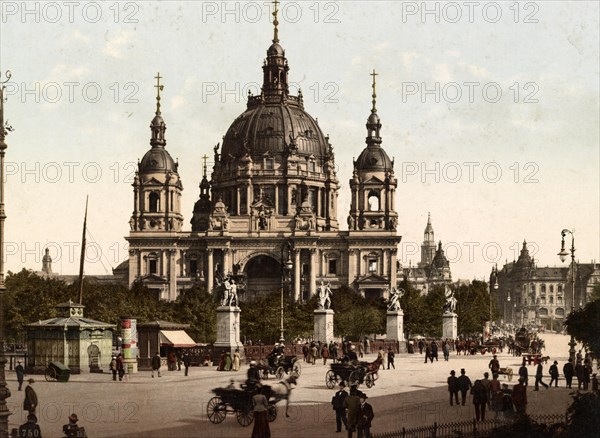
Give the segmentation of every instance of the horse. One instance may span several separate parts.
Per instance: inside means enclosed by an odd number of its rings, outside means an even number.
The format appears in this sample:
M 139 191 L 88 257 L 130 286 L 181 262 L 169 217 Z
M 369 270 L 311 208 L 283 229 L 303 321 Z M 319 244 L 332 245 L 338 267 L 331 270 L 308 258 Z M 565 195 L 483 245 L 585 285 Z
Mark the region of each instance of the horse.
M 271 390 L 268 398 L 270 402 L 273 399 L 272 405 L 284 400 L 286 401 L 285 413 L 286 417 L 289 417 L 288 413 L 289 401 L 290 395 L 293 388 L 292 385 L 296 386 L 298 377 L 294 372 L 289 377 L 273 385 L 263 385 Z

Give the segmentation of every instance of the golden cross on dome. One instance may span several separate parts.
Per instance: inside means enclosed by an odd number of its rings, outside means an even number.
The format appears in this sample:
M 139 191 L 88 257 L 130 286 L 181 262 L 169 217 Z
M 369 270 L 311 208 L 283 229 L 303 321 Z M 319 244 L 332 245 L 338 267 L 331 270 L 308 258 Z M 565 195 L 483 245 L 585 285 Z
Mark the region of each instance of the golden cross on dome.
M 205 154 L 202 156 L 203 164 L 203 176 L 206 177 L 207 171 L 207 161 L 209 157 Z
M 160 114 L 160 99 L 161 101 L 160 92 L 164 89 L 164 85 L 160 85 L 160 79 L 162 79 L 159 72 L 158 74 L 157 72 L 157 76 L 153 77 L 157 80 L 157 85 L 153 86 L 158 89 L 157 90 L 157 94 L 156 101 L 157 99 L 156 115 Z
M 373 77 L 373 81 L 372 85 L 373 91 L 372 98 L 373 98 L 372 102 L 373 106 L 372 111 L 376 111 L 376 76 L 378 75 L 375 70 L 374 68 L 373 71 L 370 75 Z
M 274 6 L 274 10 L 272 14 L 274 18 L 273 24 L 274 26 L 274 32 L 273 43 L 277 43 L 279 42 L 278 35 L 278 23 L 279 25 L 278 18 L 278 12 L 279 12 L 278 8 L 279 2 L 278 0 L 274 0 L 273 2 Z

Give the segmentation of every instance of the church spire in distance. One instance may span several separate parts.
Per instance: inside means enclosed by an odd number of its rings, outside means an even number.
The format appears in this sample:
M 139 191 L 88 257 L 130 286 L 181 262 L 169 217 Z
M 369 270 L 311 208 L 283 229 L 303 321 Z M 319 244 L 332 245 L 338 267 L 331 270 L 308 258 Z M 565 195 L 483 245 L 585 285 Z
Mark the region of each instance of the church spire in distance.
M 278 23 L 279 25 L 278 19 L 278 15 L 279 9 L 278 11 L 279 2 L 278 0 L 274 0 L 273 2 L 274 6 L 274 10 L 272 14 L 274 18 L 273 22 L 274 30 L 274 34 L 272 42 L 275 43 L 279 43 L 278 32 Z
M 367 143 L 369 147 L 379 147 L 382 141 L 380 135 L 381 124 L 380 119 L 377 113 L 376 102 L 377 95 L 376 94 L 376 76 L 378 76 L 374 68 L 373 71 L 370 75 L 373 77 L 372 84 L 372 106 L 371 113 L 369 117 L 366 125 L 368 133 L 367 139 Z
M 267 52 L 267 58 L 263 66 L 264 77 L 262 91 L 266 98 L 271 97 L 282 98 L 287 97 L 289 93 L 288 80 L 288 74 L 289 68 L 284 49 L 280 45 L 278 29 L 279 21 L 278 22 L 279 0 L 274 0 L 273 23 L 273 38 L 272 43 Z

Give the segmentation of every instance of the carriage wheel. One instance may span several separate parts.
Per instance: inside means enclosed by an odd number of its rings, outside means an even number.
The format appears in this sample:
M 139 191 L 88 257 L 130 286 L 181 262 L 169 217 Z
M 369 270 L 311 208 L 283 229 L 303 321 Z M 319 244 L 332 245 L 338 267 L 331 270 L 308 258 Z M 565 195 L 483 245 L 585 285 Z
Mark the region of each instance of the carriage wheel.
M 244 409 L 236 411 L 236 418 L 238 422 L 241 426 L 246 427 L 250 425 L 253 422 L 254 418 L 250 409 L 246 408 L 244 408 Z
M 291 372 L 297 376 L 295 377 L 299 377 L 301 373 L 301 363 L 297 361 L 296 361 L 293 366 L 293 371 Z
M 217 396 L 210 399 L 207 406 L 207 414 L 210 421 L 215 424 L 219 424 L 225 420 L 227 411 L 226 406 L 223 402 L 221 398 Z
M 374 379 L 375 381 L 373 374 L 370 373 L 365 376 L 365 382 L 367 387 L 370 388 L 374 386 Z
M 48 368 L 45 372 L 45 380 L 50 382 L 53 381 L 57 381 L 57 375 L 56 371 L 52 368 Z
M 349 375 L 348 382 L 351 387 L 354 383 L 357 387 L 360 382 L 360 373 L 357 369 L 357 371 L 354 371 Z
M 331 370 L 328 370 L 326 374 L 326 385 L 328 389 L 334 389 L 338 382 L 338 379 L 335 373 Z
M 272 422 L 276 420 L 277 416 L 277 409 L 275 405 L 273 404 L 269 404 L 268 411 L 268 418 L 269 422 Z
M 278 379 L 282 379 L 285 373 L 285 372 L 282 366 L 278 367 L 275 373 L 276 378 Z

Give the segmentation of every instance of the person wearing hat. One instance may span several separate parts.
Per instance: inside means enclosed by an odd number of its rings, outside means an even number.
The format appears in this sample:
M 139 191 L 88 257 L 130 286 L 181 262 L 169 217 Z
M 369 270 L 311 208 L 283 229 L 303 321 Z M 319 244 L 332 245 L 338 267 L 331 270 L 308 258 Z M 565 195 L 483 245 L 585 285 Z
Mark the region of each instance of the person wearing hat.
M 15 371 L 17 378 L 17 380 L 19 385 L 17 390 L 21 392 L 24 379 L 25 371 L 21 361 L 19 360 L 16 367 L 15 366 Z
M 459 381 L 455 374 L 456 374 L 454 370 L 450 370 L 450 375 L 447 380 L 449 395 L 450 393 L 450 405 L 452 406 L 455 400 L 457 405 L 459 405 L 458 398 L 458 393 L 460 389 Z
M 524 378 L 520 377 L 518 383 L 513 387 L 512 402 L 515 407 L 517 415 L 521 416 L 526 415 L 527 397 L 527 391 L 526 382 Z
M 357 428 L 360 417 L 361 411 L 361 403 L 359 395 L 364 395 L 363 393 L 358 391 L 357 386 L 355 382 L 350 386 L 350 394 L 345 398 L 344 403 L 344 407 L 346 411 L 347 421 L 347 426 L 348 438 L 352 438 L 354 432 Z
M 161 364 L 161 359 L 160 354 L 161 353 L 157 352 L 156 353 L 153 357 L 151 362 L 152 368 L 152 378 L 154 378 L 154 372 L 156 371 L 158 375 L 159 379 L 161 376 L 160 372 Z
M 41 430 L 39 425 L 37 423 L 37 418 L 35 414 L 28 414 L 27 418 L 27 422 L 19 427 L 18 434 L 19 437 L 35 437 L 42 438 Z
M 372 406 L 366 402 L 367 398 L 368 398 L 366 394 L 362 393 L 359 395 L 360 405 L 360 415 L 359 420 L 357 426 L 358 434 L 358 438 L 371 438 L 370 430 L 374 414 Z
M 117 360 L 116 356 L 112 356 L 112 359 L 109 366 L 112 373 L 112 380 L 115 381 L 116 381 L 117 371 Z
M 563 366 L 563 373 L 565 377 L 566 383 L 566 387 L 570 389 L 572 385 L 572 383 L 573 377 L 575 373 L 573 363 L 571 359 L 569 359 L 567 363 Z
M 541 360 L 537 365 L 535 379 L 534 391 L 539 391 L 539 386 L 540 384 L 547 389 L 550 387 L 547 384 L 542 381 L 543 375 L 543 366 Z
M 550 366 L 549 370 L 549 374 L 551 378 L 549 385 L 551 388 L 554 381 L 554 386 L 557 387 L 558 385 L 558 379 L 559 375 L 558 366 L 558 362 L 554 360 L 553 365 Z
M 463 406 L 465 405 L 467 392 L 472 388 L 472 384 L 469 377 L 465 375 L 465 368 L 461 369 L 461 374 L 458 378 L 458 382 L 460 391 L 461 393 L 461 403 Z
M 496 355 L 494 354 L 488 365 L 488 368 L 491 370 L 492 374 L 498 374 L 500 369 L 500 365 Z
M 35 414 L 36 409 L 38 404 L 38 400 L 37 395 L 35 391 L 31 385 L 36 381 L 32 378 L 28 379 L 29 384 L 25 390 L 25 397 L 24 401 L 23 408 L 31 414 Z
M 249 364 L 249 368 L 247 371 L 247 379 L 246 384 L 247 388 L 252 389 L 259 385 L 261 379 L 259 370 L 256 366 L 257 364 L 255 360 L 251 360 Z
M 63 433 L 65 437 L 70 438 L 83 438 L 87 437 L 86 433 L 84 428 L 77 425 L 78 419 L 78 415 L 74 413 L 69 416 L 69 423 L 63 426 Z
M 592 391 L 594 392 L 598 392 L 599 390 L 599 383 L 596 372 L 592 376 L 592 381 L 591 379 L 592 387 Z
M 341 432 L 342 422 L 347 430 L 347 419 L 345 410 L 344 406 L 344 402 L 348 394 L 345 390 L 345 385 L 343 381 L 339 384 L 339 389 L 333 397 L 331 402 L 333 409 L 336 413 L 336 432 Z

